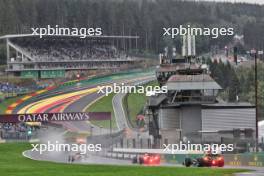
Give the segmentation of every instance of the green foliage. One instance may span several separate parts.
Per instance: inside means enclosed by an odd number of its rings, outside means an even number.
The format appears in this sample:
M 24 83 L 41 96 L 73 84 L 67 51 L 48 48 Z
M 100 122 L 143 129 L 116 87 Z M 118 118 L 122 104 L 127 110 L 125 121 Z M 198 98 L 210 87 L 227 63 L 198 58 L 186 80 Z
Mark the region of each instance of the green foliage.
M 228 100 L 232 102 L 236 101 L 237 98 L 235 98 L 239 95 L 240 91 L 240 83 L 236 74 L 237 73 L 231 73 L 231 75 L 229 76 L 231 76 L 229 88 L 229 95 Z
M 244 4 L 220 3 L 206 3 L 182 1 L 164 0 L 149 1 L 145 0 L 134 1 L 132 0 L 121 1 L 97 0 L 76 0 L 72 1 L 66 0 L 29 0 L 10 0 L 8 1 L 0 1 L 0 35 L 19 33 L 31 33 L 31 27 L 45 27 L 49 24 L 55 26 L 56 24 L 62 27 L 102 27 L 104 35 L 137 35 L 141 37 L 138 40 L 138 46 L 139 52 L 153 52 L 158 53 L 162 51 L 165 46 L 174 44 L 179 52 L 180 48 L 180 38 L 178 37 L 173 40 L 169 40 L 163 36 L 163 27 L 178 27 L 182 25 L 190 24 L 196 27 L 235 27 L 235 33 L 244 34 L 245 38 L 245 43 L 251 46 L 263 46 L 263 30 L 264 6 Z M 228 36 L 213 39 L 210 37 L 197 37 L 197 42 L 196 46 L 198 53 L 207 52 L 212 45 L 216 45 L 223 46 L 233 38 Z M 0 48 L 0 59 L 4 58 L 4 50 Z M 130 41 L 124 46 L 127 47 Z
M 0 104 L 4 99 L 5 98 L 3 93 L 0 91 Z
M 0 43 L 0 65 L 2 65 L 6 64 L 6 55 L 5 50 L 6 52 L 6 46 L 4 44 Z M 0 70 L 1 72 L 1 68 Z
M 116 128 L 116 124 L 115 119 L 114 112 L 112 104 L 112 100 L 115 94 L 113 93 L 112 93 L 107 96 L 105 96 L 94 103 L 85 111 L 90 112 L 111 112 L 112 127 L 115 128 Z M 98 126 L 102 126 L 104 128 L 110 128 L 110 124 L 109 120 L 104 120 L 100 121 L 92 121 L 90 122 Z
M 246 81 L 242 84 L 241 85 L 241 91 L 242 89 L 240 96 L 242 100 L 249 101 L 253 104 L 255 104 L 255 67 L 253 66 L 251 67 L 245 67 L 240 68 L 237 70 L 237 74 L 239 78 L 239 81 L 240 83 L 244 81 L 244 80 Z M 264 119 L 264 63 L 262 62 L 263 63 L 258 63 L 258 101 L 259 117 L 262 119 Z
M 229 64 L 223 64 L 222 62 L 218 63 L 216 61 L 212 62 L 208 59 L 207 63 L 210 67 L 211 75 L 222 87 L 224 90 L 220 92 L 220 96 L 225 100 L 232 102 L 236 101 L 236 96 L 238 96 L 240 101 L 245 101 L 250 103 L 255 104 L 255 70 L 254 66 L 250 67 L 245 66 L 241 66 L 236 69 Z M 264 119 L 264 64 L 260 62 L 258 64 L 258 97 L 259 117 Z

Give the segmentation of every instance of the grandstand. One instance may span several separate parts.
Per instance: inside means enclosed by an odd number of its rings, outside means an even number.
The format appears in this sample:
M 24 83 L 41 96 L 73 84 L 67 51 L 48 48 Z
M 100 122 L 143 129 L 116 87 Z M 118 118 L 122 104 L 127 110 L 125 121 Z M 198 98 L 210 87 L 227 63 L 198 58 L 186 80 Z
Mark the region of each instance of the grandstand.
M 11 72 L 22 77 L 33 78 L 45 78 L 64 77 L 66 71 L 77 70 L 113 69 L 118 69 L 124 67 L 135 67 L 140 60 L 132 57 L 127 54 L 128 48 L 133 48 L 132 45 L 137 46 L 137 36 L 101 36 L 82 38 L 78 36 L 46 36 L 43 38 L 39 38 L 39 36 L 23 34 L 17 35 L 8 35 L 0 37 L 0 39 L 6 39 L 7 55 L 7 67 L 6 71 Z

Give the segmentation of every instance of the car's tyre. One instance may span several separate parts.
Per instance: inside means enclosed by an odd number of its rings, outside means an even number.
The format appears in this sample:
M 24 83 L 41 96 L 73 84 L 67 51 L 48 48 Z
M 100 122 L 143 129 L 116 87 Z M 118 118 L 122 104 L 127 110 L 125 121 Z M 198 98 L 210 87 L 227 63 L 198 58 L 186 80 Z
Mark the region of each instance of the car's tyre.
M 185 158 L 185 162 L 184 162 L 186 167 L 190 167 L 192 165 L 192 161 L 191 158 Z
M 139 163 L 140 165 L 144 164 L 144 161 L 142 157 L 139 158 Z
M 135 164 L 137 163 L 137 157 L 135 157 L 132 159 L 132 163 Z
M 202 158 L 197 158 L 197 167 L 204 167 L 204 163 Z

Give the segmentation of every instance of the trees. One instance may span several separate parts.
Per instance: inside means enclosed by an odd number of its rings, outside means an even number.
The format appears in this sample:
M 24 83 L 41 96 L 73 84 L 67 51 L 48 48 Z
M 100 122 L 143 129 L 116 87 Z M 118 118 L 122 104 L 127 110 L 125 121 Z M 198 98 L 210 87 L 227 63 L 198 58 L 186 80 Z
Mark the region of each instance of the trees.
M 237 96 L 239 96 L 240 90 L 240 84 L 237 74 L 233 71 L 235 70 L 232 70 L 230 76 L 231 76 L 230 81 L 230 83 L 228 87 L 228 100 L 231 102 L 233 102 L 237 100 Z
M 111 0 L 76 0 L 72 1 L 66 0 L 0 0 L 0 35 L 15 33 L 29 33 L 31 27 L 43 27 L 48 24 L 53 25 L 57 24 L 63 27 L 101 27 L 104 34 L 111 35 L 139 35 L 138 47 L 142 52 L 147 50 L 156 54 L 162 50 L 166 42 L 163 36 L 163 27 L 178 27 L 179 25 L 190 24 L 193 26 L 205 27 L 228 26 L 234 27 L 236 32 L 240 34 L 244 34 L 246 42 L 253 46 L 261 44 L 263 47 L 263 39 L 262 35 L 264 14 L 263 13 L 264 7 L 246 4 L 216 3 L 204 3 L 183 1 L 163 0 L 150 1 L 146 0 L 135 1 L 131 0 L 121 1 Z M 208 52 L 211 45 L 216 44 L 223 47 L 233 37 L 219 37 L 217 40 L 210 37 L 197 37 L 197 43 L 196 45 L 198 53 Z M 177 37 L 173 42 L 179 44 Z M 179 45 L 177 50 L 180 51 Z
M 213 62 L 207 60 L 207 63 L 210 67 L 211 75 L 221 86 L 225 92 L 220 93 L 220 97 L 231 102 L 235 102 L 238 95 L 239 101 L 245 102 L 249 102 L 254 105 L 255 103 L 255 78 L 254 67 L 244 67 L 242 66 L 235 69 L 228 63 L 226 64 L 221 63 Z M 258 63 L 258 97 L 259 117 L 264 120 L 264 63 Z

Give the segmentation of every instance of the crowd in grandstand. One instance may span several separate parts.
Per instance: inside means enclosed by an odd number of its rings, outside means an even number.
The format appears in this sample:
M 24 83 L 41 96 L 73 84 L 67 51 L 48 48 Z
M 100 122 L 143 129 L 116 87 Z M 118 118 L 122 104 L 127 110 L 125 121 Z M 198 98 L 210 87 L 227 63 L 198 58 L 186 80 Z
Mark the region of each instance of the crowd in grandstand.
M 6 98 L 8 98 L 19 95 L 23 95 L 28 93 L 33 92 L 37 90 L 45 88 L 51 85 L 51 84 L 45 82 L 40 84 L 41 83 L 36 83 L 31 81 L 31 84 L 29 85 L 17 85 L 7 82 L 1 82 L 0 85 L 0 101 Z
M 32 131 L 32 128 L 23 123 L 0 123 L 0 139 L 28 139 L 30 138 L 32 134 L 29 133 L 29 131 Z
M 0 125 L 0 129 L 7 132 L 23 132 L 27 131 L 28 128 L 29 127 L 22 123 L 1 123 Z
M 46 63 L 38 64 L 38 68 L 41 69 L 48 69 L 52 68 L 57 69 L 84 69 L 89 68 L 93 69 L 104 68 L 117 68 L 121 66 L 121 63 L 115 63 L 107 62 L 98 64 L 94 62 L 84 63 L 78 62 L 80 63 Z
M 6 93 L 9 92 L 21 92 L 25 90 L 25 88 L 14 85 L 7 82 L 3 83 L 0 83 L 0 92 Z
M 38 40 L 31 39 L 25 40 L 21 40 L 18 39 L 11 41 L 18 46 L 27 53 L 33 58 L 37 59 L 39 61 L 64 61 L 87 60 L 103 60 L 120 59 L 124 59 L 125 55 L 118 51 L 113 45 L 105 43 L 98 43 L 94 42 L 90 43 L 85 42 L 76 40 L 60 40 L 44 39 L 40 41 Z

